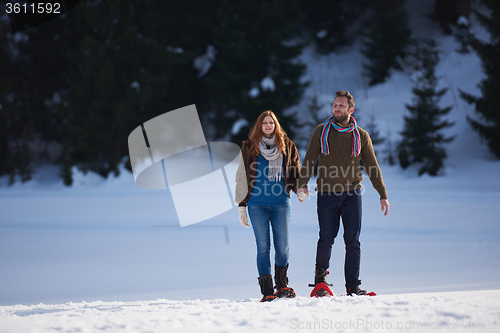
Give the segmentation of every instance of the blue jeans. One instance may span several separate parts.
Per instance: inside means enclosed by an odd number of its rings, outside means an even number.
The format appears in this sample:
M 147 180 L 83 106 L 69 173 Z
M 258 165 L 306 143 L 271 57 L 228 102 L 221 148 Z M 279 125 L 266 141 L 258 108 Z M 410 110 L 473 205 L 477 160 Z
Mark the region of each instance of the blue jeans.
M 257 248 L 257 265 L 259 276 L 265 276 L 271 274 L 270 249 L 270 228 L 271 226 L 275 253 L 275 264 L 282 268 L 287 265 L 289 257 L 289 230 L 290 210 L 290 206 L 271 206 L 249 205 L 248 211 L 252 226 L 255 236 Z
M 317 244 L 316 269 L 325 269 L 329 268 L 332 246 L 339 230 L 341 216 L 344 230 L 345 256 L 344 270 L 346 287 L 349 288 L 360 284 L 359 278 L 360 256 L 360 244 L 359 239 L 361 228 L 362 202 L 360 190 L 354 190 L 341 193 L 319 193 L 317 200 L 317 209 L 319 225 L 319 239 Z

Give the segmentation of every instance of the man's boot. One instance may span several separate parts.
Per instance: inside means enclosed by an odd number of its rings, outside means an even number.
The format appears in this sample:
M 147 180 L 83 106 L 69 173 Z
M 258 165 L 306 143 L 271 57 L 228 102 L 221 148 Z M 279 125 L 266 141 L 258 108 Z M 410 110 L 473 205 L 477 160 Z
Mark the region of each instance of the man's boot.
M 274 295 L 279 298 L 292 298 L 296 297 L 296 295 L 294 291 L 291 287 L 288 286 L 288 281 L 287 272 L 289 265 L 288 263 L 285 267 L 279 267 L 279 266 L 275 264 L 275 282 L 277 291 Z
M 320 269 L 316 268 L 315 272 L 314 285 L 316 285 L 320 283 L 324 283 L 328 285 L 328 286 L 332 286 L 332 284 L 328 284 L 326 278 L 326 277 L 329 273 L 330 272 L 325 269 Z
M 357 280 L 357 283 L 354 284 L 349 287 L 346 286 L 346 294 L 350 296 L 355 295 L 366 295 L 368 294 L 366 290 L 360 289 L 359 284 L 360 286 L 361 282 L 360 280 Z M 369 294 L 373 294 L 375 293 L 371 293 Z
M 320 269 L 316 268 L 315 272 L 314 285 L 309 285 L 315 287 L 311 293 L 311 297 L 317 297 L 334 296 L 333 292 L 332 292 L 329 287 L 333 284 L 328 284 L 326 280 L 326 276 L 330 273 L 325 269 Z

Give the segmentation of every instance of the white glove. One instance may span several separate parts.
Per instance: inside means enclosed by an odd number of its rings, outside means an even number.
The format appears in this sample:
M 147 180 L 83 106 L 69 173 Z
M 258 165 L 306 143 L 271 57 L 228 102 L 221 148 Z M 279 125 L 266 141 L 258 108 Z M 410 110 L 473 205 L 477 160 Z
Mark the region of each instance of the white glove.
M 308 196 L 309 196 L 309 192 L 307 190 L 305 191 L 301 191 L 297 194 L 299 201 L 303 203 Z
M 247 228 L 249 228 L 249 224 L 246 209 L 246 207 L 240 206 L 239 208 L 238 206 L 239 212 L 239 220 L 241 225 Z

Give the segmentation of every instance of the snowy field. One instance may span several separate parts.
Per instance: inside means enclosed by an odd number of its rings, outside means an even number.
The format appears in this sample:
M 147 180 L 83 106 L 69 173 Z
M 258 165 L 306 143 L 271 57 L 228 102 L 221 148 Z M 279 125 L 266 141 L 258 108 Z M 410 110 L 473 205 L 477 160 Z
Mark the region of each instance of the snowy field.
M 111 332 L 258 332 L 331 331 L 340 332 L 393 331 L 416 332 L 420 331 L 485 332 L 498 332 L 500 325 L 497 318 L 500 311 L 500 291 L 481 291 L 475 292 L 424 293 L 416 294 L 388 295 L 373 297 L 339 297 L 318 299 L 300 296 L 295 299 L 283 299 L 268 303 L 258 303 L 254 298 L 239 301 L 223 299 L 179 301 L 160 299 L 154 301 L 69 303 L 58 305 L 41 305 L 26 306 L 22 305 L 0 308 L 0 315 L 2 319 L 2 332 L 20 332 L 25 333 L 48 332 L 94 332 L 98 331 Z
M 363 199 L 362 263 L 361 270 L 362 287 L 380 294 L 375 297 L 343 297 L 343 247 L 341 241 L 334 245 L 329 279 L 337 296 L 329 299 L 312 299 L 308 297 L 313 276 L 317 229 L 315 197 L 311 197 L 302 205 L 293 197 L 290 248 L 290 284 L 297 292 L 297 300 L 280 300 L 267 304 L 258 302 L 260 298 L 255 261 L 255 243 L 252 231 L 238 225 L 236 208 L 204 222 L 183 228 L 179 228 L 169 191 L 148 191 L 136 187 L 131 174 L 124 172 L 120 177 L 104 180 L 94 175 L 75 172 L 75 186 L 65 189 L 49 167 L 42 168 L 32 182 L 0 188 L 0 332 L 167 332 L 334 331 L 378 331 L 391 330 L 403 332 L 430 330 L 483 332 L 498 332 L 500 321 L 500 226 L 498 222 L 500 194 L 499 162 L 476 158 L 449 168 L 443 177 L 416 177 L 413 172 L 382 164 L 391 206 L 389 216 L 382 216 L 377 194 L 365 179 L 366 190 Z M 203 196 L 196 200 L 193 209 L 203 209 Z
M 381 214 L 378 196 L 367 178 L 364 182 L 361 275 L 362 287 L 380 295 L 375 297 L 343 297 L 343 244 L 340 236 L 333 250 L 329 279 L 336 297 L 327 299 L 312 299 L 308 297 L 313 276 L 318 229 L 314 194 L 303 204 L 292 198 L 289 278 L 298 298 L 261 304 L 257 277 L 255 240 L 252 231 L 239 225 L 236 208 L 204 222 L 180 228 L 169 190 L 145 190 L 136 186 L 132 175 L 124 169 L 119 177 L 102 178 L 92 173 L 85 175 L 74 169 L 74 186 L 66 188 L 57 176 L 57 169 L 49 165 L 42 166 L 31 181 L 8 187 L 6 178 L 0 178 L 0 333 L 36 332 L 140 332 L 361 331 L 387 331 L 404 332 L 441 330 L 445 331 L 500 332 L 500 161 L 492 160 L 485 146 L 466 121 L 466 115 L 474 116 L 473 108 L 459 98 L 457 88 L 478 95 L 477 85 L 483 76 L 479 61 L 474 54 L 457 54 L 454 37 L 443 37 L 435 24 L 425 23 L 427 28 L 413 31 L 436 35 L 441 46 L 441 61 L 437 71 L 443 87 L 449 88 L 440 105 L 454 107 L 447 118 L 457 123 L 446 134 L 458 136 L 447 148 L 449 156 L 440 177 L 417 176 L 414 169 L 403 170 L 386 164 L 382 147 L 377 148 L 391 207 L 388 217 Z M 307 79 L 312 81 L 303 103 L 297 110 L 302 112 L 315 93 L 325 105 L 324 114 L 328 115 L 334 90 L 350 90 L 356 99 L 356 112 L 361 128 L 372 114 L 381 133 L 396 140 L 402 127 L 405 104 L 411 102 L 411 72 L 397 72 L 384 84 L 369 88 L 360 73 L 362 59 L 356 45 L 326 57 L 315 55 L 310 47 L 304 51 L 303 59 L 308 65 Z M 204 210 L 204 193 L 193 193 L 193 210 Z M 423 5 L 411 8 L 414 18 L 428 7 Z M 411 25 L 423 24 L 413 18 Z

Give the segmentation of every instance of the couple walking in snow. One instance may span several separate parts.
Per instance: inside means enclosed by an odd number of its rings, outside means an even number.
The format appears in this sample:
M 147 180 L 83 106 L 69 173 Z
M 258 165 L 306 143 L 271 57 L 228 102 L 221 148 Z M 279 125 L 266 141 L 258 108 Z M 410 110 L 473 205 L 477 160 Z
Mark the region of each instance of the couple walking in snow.
M 362 172 L 361 159 L 372 184 L 379 194 L 382 211 L 386 216 L 390 208 L 385 187 L 369 134 L 357 125 L 356 121 L 351 115 L 354 110 L 354 99 L 348 91 L 337 91 L 333 104 L 332 115 L 324 123 L 317 126 L 311 137 L 302 166 L 295 144 L 289 139 L 272 111 L 265 111 L 258 118 L 249 135 L 242 145 L 240 162 L 236 177 L 236 201 L 239 205 L 239 219 L 242 226 L 249 227 L 248 215 L 254 232 L 257 246 L 257 265 L 259 276 L 258 280 L 263 297 L 261 301 L 271 301 L 276 298 L 295 298 L 295 291 L 288 285 L 289 249 L 290 191 L 297 193 L 299 201 L 303 202 L 310 195 L 307 185 L 319 157 L 317 176 L 317 207 L 319 227 L 319 236 L 317 247 L 314 284 L 326 283 L 332 246 L 339 229 L 341 216 L 344 230 L 345 254 L 345 284 L 347 294 L 364 295 L 367 291 L 359 289 L 360 245 L 359 238 L 361 227 L 361 190 Z M 274 283 L 271 272 L 270 249 L 271 245 L 271 228 L 275 253 L 275 270 Z

